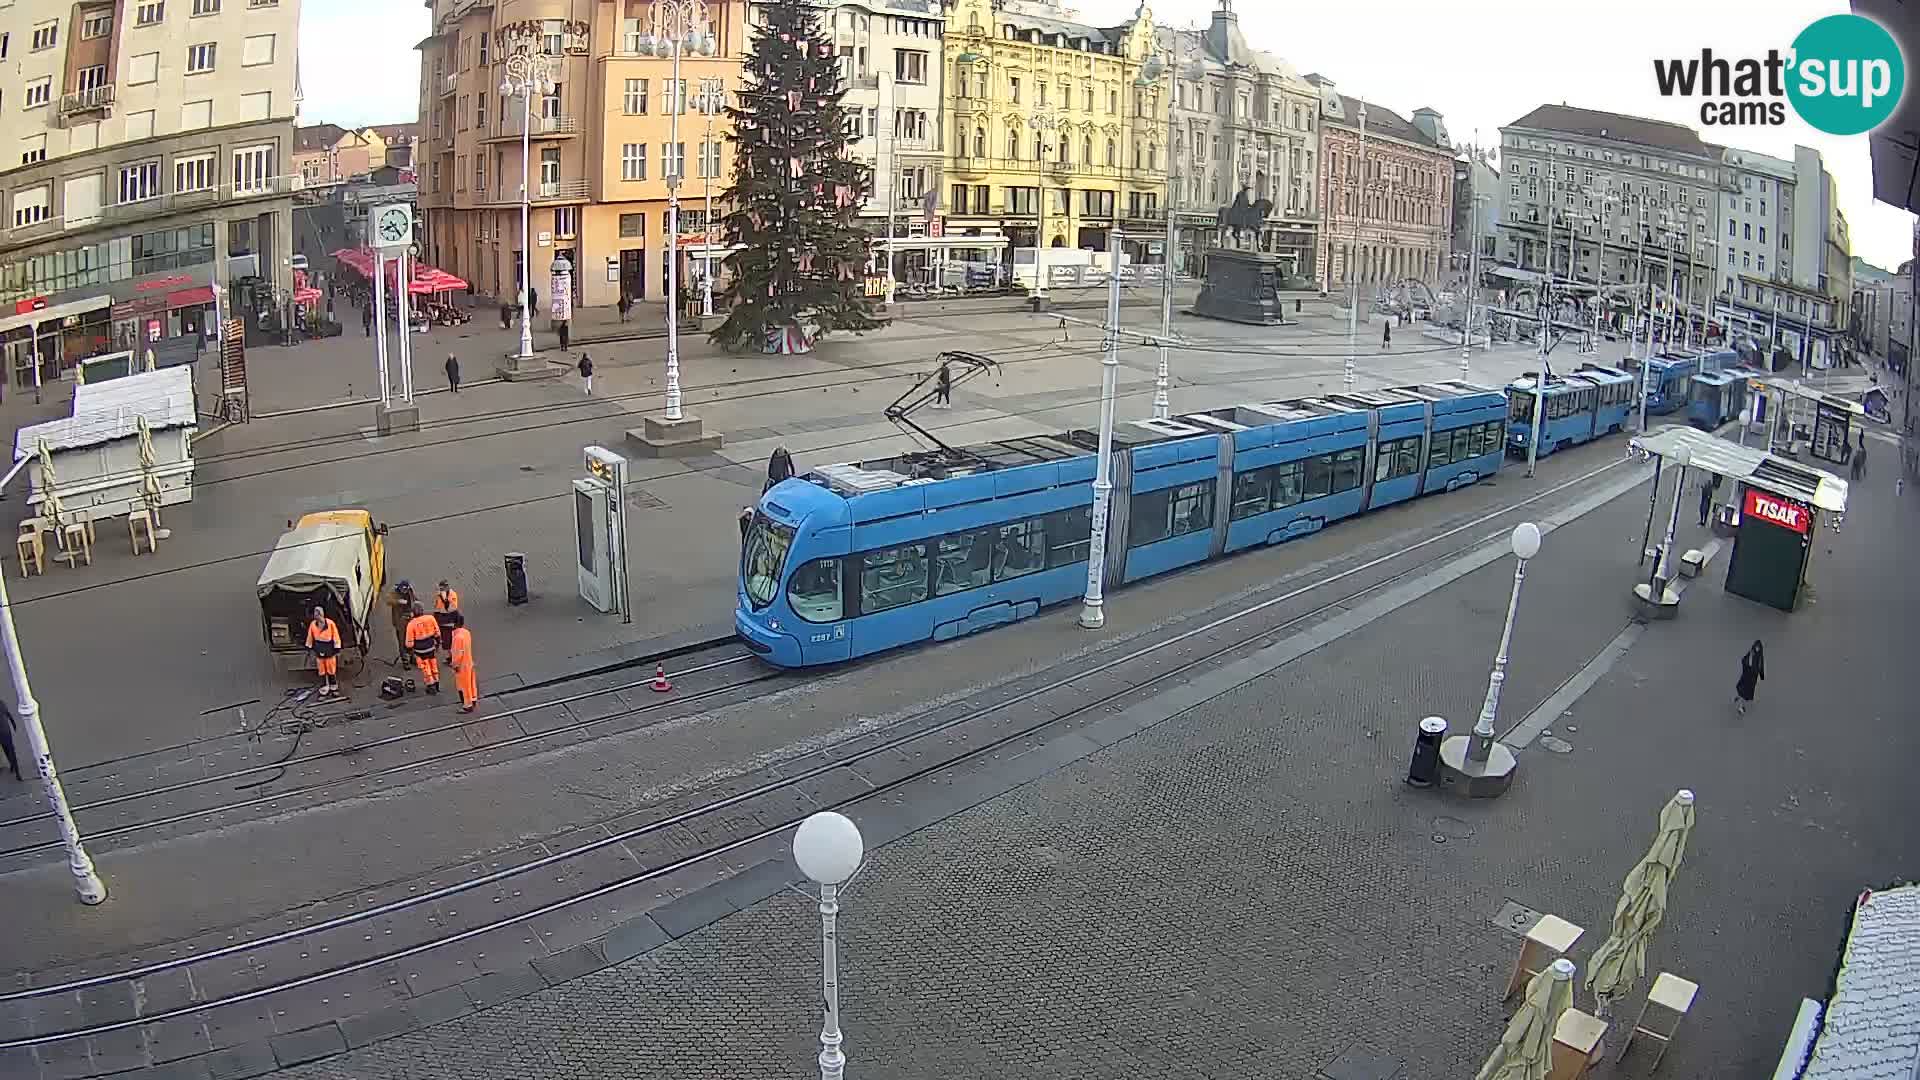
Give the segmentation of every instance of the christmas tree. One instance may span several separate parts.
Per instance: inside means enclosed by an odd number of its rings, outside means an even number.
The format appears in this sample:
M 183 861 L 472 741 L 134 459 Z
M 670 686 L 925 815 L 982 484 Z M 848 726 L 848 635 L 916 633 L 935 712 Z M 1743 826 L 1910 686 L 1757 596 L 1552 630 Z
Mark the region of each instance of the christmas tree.
M 869 237 L 852 220 L 871 190 L 871 169 L 848 158 L 848 131 L 840 66 L 815 10 L 799 0 L 780 0 L 758 7 L 764 14 L 743 67 L 746 86 L 728 112 L 736 131 L 734 184 L 725 194 L 731 209 L 723 221 L 728 244 L 739 248 L 725 259 L 732 278 L 724 294 L 730 306 L 729 318 L 710 335 L 724 346 L 752 345 L 770 352 L 806 352 L 817 332 L 839 329 L 858 332 L 878 327 L 863 287 Z

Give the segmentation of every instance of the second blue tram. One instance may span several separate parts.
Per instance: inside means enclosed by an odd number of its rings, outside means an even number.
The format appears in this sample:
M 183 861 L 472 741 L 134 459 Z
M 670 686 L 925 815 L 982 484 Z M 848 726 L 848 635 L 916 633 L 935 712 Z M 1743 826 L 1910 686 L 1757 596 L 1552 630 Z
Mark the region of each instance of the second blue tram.
M 1748 378 L 1739 368 L 1726 371 L 1708 371 L 1694 376 L 1691 382 L 1688 409 L 1688 420 L 1693 426 L 1712 431 L 1737 418 L 1746 403 L 1749 384 Z
M 915 642 L 945 640 L 1027 617 L 1084 593 L 1091 542 L 1091 505 L 1097 441 L 1093 432 L 1075 431 L 866 462 L 824 466 L 782 482 L 762 495 L 749 522 L 737 584 L 736 633 L 761 657 L 784 668 L 836 662 Z M 1366 393 L 1248 405 L 1115 425 L 1103 581 L 1112 588 L 1240 550 L 1285 542 L 1371 508 L 1476 483 L 1501 465 L 1504 398 L 1495 390 L 1454 380 Z
M 1525 456 L 1534 431 L 1533 412 L 1537 400 L 1545 406 L 1540 425 L 1540 443 L 1535 457 L 1545 457 L 1556 451 L 1616 432 L 1624 423 L 1633 393 L 1632 377 L 1624 372 L 1596 366 L 1580 370 L 1562 378 L 1549 378 L 1536 393 L 1534 375 L 1518 379 L 1508 386 L 1507 451 L 1514 456 Z

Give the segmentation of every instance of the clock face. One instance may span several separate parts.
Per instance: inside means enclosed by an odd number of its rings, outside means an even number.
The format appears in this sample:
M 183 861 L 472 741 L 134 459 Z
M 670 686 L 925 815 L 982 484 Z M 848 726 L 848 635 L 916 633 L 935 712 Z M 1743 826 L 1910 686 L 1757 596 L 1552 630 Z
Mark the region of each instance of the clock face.
M 395 243 L 408 239 L 409 225 L 406 213 L 400 210 L 394 210 L 382 215 L 378 228 L 380 238 L 386 242 Z

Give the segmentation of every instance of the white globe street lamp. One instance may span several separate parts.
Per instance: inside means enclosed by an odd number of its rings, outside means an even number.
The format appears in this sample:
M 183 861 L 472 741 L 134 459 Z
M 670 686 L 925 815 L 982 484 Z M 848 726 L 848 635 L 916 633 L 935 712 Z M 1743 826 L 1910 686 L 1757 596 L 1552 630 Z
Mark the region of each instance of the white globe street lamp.
M 533 355 L 531 333 L 530 208 L 530 164 L 531 98 L 536 91 L 544 94 L 552 92 L 551 60 L 543 54 L 521 51 L 508 58 L 505 65 L 505 75 L 499 89 L 503 97 L 520 96 L 523 103 L 522 131 L 521 260 L 520 304 L 522 311 L 518 360 L 529 360 Z M 407 329 L 403 326 L 403 339 Z
M 839 1023 L 836 925 L 839 889 L 857 872 L 864 858 L 864 841 L 854 822 L 838 812 L 824 811 L 808 816 L 796 831 L 793 842 L 793 855 L 800 870 L 819 887 L 819 911 L 822 919 L 824 1020 L 820 1038 L 822 1048 L 818 1057 L 821 1080 L 842 1080 L 845 1064 Z
M 1493 797 L 1504 793 L 1510 786 L 1518 763 L 1512 750 L 1497 741 L 1494 725 L 1508 662 L 1511 637 L 1527 563 L 1539 553 L 1543 536 L 1538 526 L 1528 521 L 1515 527 L 1510 537 L 1510 546 L 1517 560 L 1505 620 L 1482 709 L 1470 735 L 1449 737 L 1441 745 L 1441 767 L 1448 780 L 1472 797 Z

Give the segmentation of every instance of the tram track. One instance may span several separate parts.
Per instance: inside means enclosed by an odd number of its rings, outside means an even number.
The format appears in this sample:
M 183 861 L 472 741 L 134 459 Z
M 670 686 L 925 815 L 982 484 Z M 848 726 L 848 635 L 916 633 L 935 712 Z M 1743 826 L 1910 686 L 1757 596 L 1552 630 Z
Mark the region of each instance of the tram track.
M 717 698 L 767 682 L 793 678 L 788 673 L 769 668 L 743 647 L 740 653 L 699 662 L 675 672 L 680 679 L 746 663 L 753 673 L 743 680 L 666 697 L 628 710 L 430 755 L 364 772 L 353 773 L 123 825 L 86 829 L 88 841 L 94 843 L 254 807 L 265 806 L 351 784 L 380 779 L 429 766 L 519 746 L 531 745 L 631 717 L 652 714 Z M 238 784 L 237 790 L 255 790 L 265 785 L 240 783 L 249 779 L 372 752 L 496 721 L 649 686 L 651 678 L 642 679 L 514 706 L 503 710 L 254 765 L 73 804 L 75 816 L 223 784 Z M 26 856 L 61 848 L 61 840 L 52 839 L 0 848 L 0 859 Z M 53 821 L 53 814 L 43 811 L 0 822 L 0 836 L 9 830 Z M 669 650 L 673 656 L 698 655 L 700 651 L 722 649 L 736 642 L 731 636 L 709 640 L 691 649 Z M 540 689 L 606 673 L 601 671 L 534 684 Z M 641 667 L 669 654 L 665 652 L 633 660 L 626 667 Z
M 1347 607 L 1498 537 L 1499 531 L 1480 532 L 1489 523 L 1597 479 L 1627 462 L 1617 460 L 1415 541 L 1135 647 L 1066 673 L 1040 672 L 1040 683 L 980 705 L 936 706 L 901 717 L 860 736 L 865 745 L 735 791 L 546 855 L 339 916 L 185 956 L 0 993 L 0 1004 L 101 989 L 296 942 L 316 953 L 326 951 L 322 936 L 477 890 L 512 883 L 562 864 L 678 829 L 703 837 L 695 850 L 628 867 L 589 887 L 440 936 L 275 982 L 140 1015 L 0 1039 L 0 1051 L 72 1041 L 251 1003 L 483 938 L 727 856 L 751 845 L 771 843 L 814 809 L 793 805 L 796 789 L 831 789 L 823 780 L 861 781 L 852 795 L 819 799 L 819 808 L 846 807 L 898 792 L 1115 705 L 1118 701 Z M 1198 651 L 1148 675 L 1070 699 L 1032 719 L 1011 711 L 1171 649 L 1200 647 Z M 1278 620 L 1212 642 L 1206 637 L 1280 606 L 1381 569 L 1389 571 Z M 912 746 L 943 736 L 959 743 L 955 753 L 936 754 L 922 764 Z M 729 822 L 748 822 L 728 835 L 711 836 Z M 1403 567 L 1389 565 L 1419 552 L 1429 552 Z

